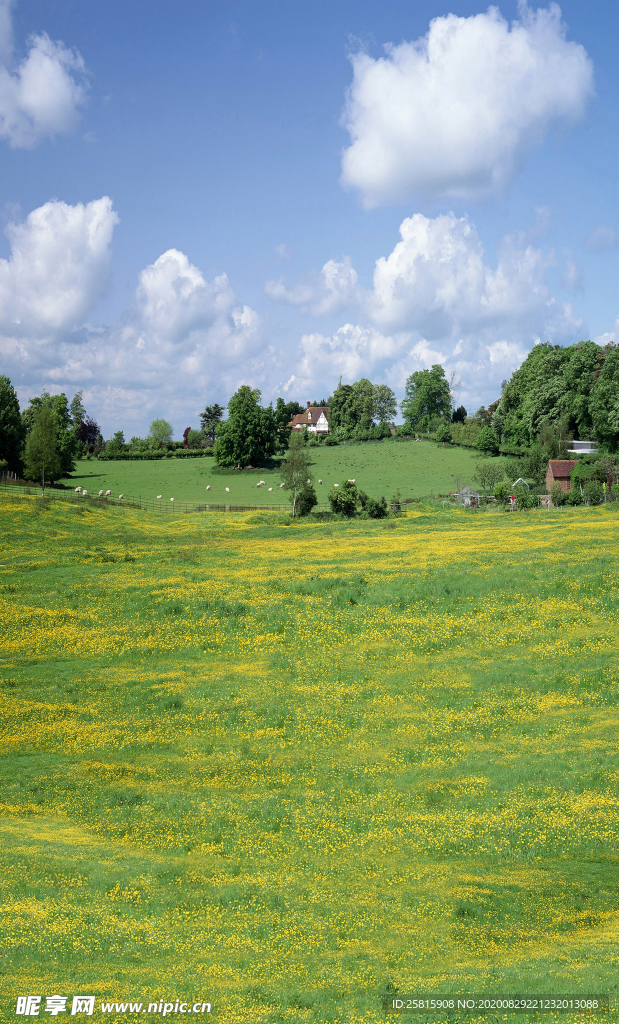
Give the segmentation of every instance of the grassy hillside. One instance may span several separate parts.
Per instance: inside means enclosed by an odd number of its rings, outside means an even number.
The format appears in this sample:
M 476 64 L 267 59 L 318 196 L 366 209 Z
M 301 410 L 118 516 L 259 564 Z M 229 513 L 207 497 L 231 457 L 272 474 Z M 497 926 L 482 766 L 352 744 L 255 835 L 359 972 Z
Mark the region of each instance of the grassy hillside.
M 613 510 L 575 510 L 573 514 L 417 513 L 398 520 L 294 525 L 276 513 L 169 517 L 0 496 L 4 557 L 0 570 L 2 782 L 0 829 L 2 1018 L 14 1020 L 15 997 L 24 993 L 95 994 L 98 1000 L 209 1000 L 215 1020 L 229 1024 L 382 1021 L 380 994 L 388 983 L 403 992 L 616 993 L 619 925 L 618 586 L 619 520 Z M 613 1015 L 544 1014 L 544 1021 L 608 1021 Z M 471 1014 L 451 1022 L 513 1019 Z
M 423 442 L 384 441 L 364 444 L 310 449 L 313 464 L 312 469 L 319 501 L 325 502 L 329 487 L 350 477 L 356 479 L 357 485 L 373 496 L 385 495 L 388 500 L 398 487 L 404 497 L 419 497 L 453 490 L 458 477 L 462 486 L 471 482 L 478 455 L 464 449 Z M 215 503 L 230 501 L 234 503 L 288 503 L 288 497 L 280 487 L 279 469 L 221 473 L 210 459 L 170 459 L 160 462 L 119 461 L 115 462 L 82 461 L 66 484 L 80 485 L 97 494 L 99 489 L 151 498 L 162 493 L 162 500 L 168 501 L 172 496 L 177 501 L 206 501 L 206 485 L 210 484 L 209 498 Z M 263 478 L 265 485 L 257 489 L 256 484 Z

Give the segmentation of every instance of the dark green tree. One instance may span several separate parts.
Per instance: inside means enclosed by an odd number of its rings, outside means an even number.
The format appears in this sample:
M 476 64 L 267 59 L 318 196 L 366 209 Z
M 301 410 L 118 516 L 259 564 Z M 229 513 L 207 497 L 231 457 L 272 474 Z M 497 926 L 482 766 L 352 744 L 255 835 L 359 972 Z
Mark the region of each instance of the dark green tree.
M 9 378 L 5 376 L 0 376 L 0 458 L 6 461 L 8 468 L 12 472 L 20 473 L 22 468 L 21 455 L 25 433 L 24 426 L 20 413 L 18 398 Z
M 608 352 L 600 372 L 590 399 L 589 410 L 591 415 L 592 425 L 598 440 L 613 450 L 619 446 L 619 349 L 615 348 Z
M 467 409 L 462 405 L 455 409 L 452 415 L 452 423 L 464 423 L 467 417 Z
M 83 391 L 79 390 L 74 396 L 70 404 L 70 413 L 74 432 L 77 432 L 79 428 L 86 418 L 86 411 L 82 401 L 83 397 Z
M 33 428 L 36 417 L 39 411 L 45 406 L 51 410 L 56 427 L 56 442 L 57 450 L 60 461 L 60 472 L 56 479 L 69 475 L 75 468 L 75 460 L 79 445 L 74 429 L 68 400 L 65 394 L 51 395 L 44 391 L 41 396 L 31 399 L 29 405 L 22 414 L 22 420 L 27 436 Z
M 413 429 L 425 430 L 429 428 L 430 423 L 433 417 L 438 416 L 451 417 L 451 399 L 450 386 L 447 380 L 442 366 L 436 364 L 429 370 L 414 371 L 407 379 L 405 391 L 405 397 L 401 404 L 401 408 L 407 424 Z
M 41 480 L 43 494 L 44 493 L 46 481 L 52 483 L 62 475 L 61 456 L 58 445 L 58 439 L 57 420 L 49 403 L 43 403 L 36 410 L 32 418 L 32 426 L 27 435 L 24 453 L 24 471 L 29 480 Z
M 385 423 L 391 421 L 396 416 L 397 410 L 397 403 L 395 394 L 391 388 L 384 384 L 374 386 L 373 420 L 379 423 Z
M 200 414 L 201 428 L 205 435 L 210 438 L 211 444 L 215 445 L 217 430 L 218 426 L 222 420 L 225 409 L 217 403 L 210 406 L 207 406 L 202 414 Z
M 256 465 L 269 459 L 274 453 L 277 441 L 277 426 L 272 406 L 260 408 L 260 391 L 243 384 L 228 402 L 228 418 L 220 427 L 214 450 L 215 459 L 218 465 L 224 467 Z

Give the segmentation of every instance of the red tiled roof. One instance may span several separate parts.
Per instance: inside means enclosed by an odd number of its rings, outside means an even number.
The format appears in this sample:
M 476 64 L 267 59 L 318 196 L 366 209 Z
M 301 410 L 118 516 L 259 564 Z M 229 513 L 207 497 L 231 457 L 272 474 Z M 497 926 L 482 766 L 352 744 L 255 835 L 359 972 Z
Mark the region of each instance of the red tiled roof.
M 569 478 L 572 471 L 577 464 L 577 460 L 550 460 L 548 467 L 551 471 L 554 478 Z
M 316 425 L 322 413 L 324 413 L 326 419 L 328 420 L 328 407 L 309 407 L 301 413 L 295 416 L 290 422 L 288 426 L 292 427 L 310 425 Z

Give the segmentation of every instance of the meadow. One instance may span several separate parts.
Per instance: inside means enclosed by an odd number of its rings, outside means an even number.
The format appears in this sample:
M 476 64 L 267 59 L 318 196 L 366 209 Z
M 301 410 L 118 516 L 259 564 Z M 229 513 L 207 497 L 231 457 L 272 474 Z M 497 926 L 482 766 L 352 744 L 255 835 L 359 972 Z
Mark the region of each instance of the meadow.
M 612 508 L 526 513 L 437 511 L 428 506 L 387 521 L 292 522 L 283 512 L 170 516 L 2 495 L 2 564 L 0 568 L 2 789 L 0 796 L 1 1018 L 13 1020 L 18 994 L 93 994 L 106 1001 L 206 1000 L 220 1024 L 374 1024 L 385 1019 L 380 995 L 388 993 L 609 993 L 617 1008 L 619 910 L 618 516 Z M 610 1021 L 613 1014 L 403 1015 L 403 1021 Z
M 328 491 L 333 484 L 349 478 L 356 478 L 357 485 L 374 497 L 383 495 L 389 500 L 398 487 L 403 497 L 420 497 L 453 491 L 457 477 L 461 487 L 471 483 L 479 454 L 466 449 L 423 442 L 388 441 L 311 448 L 312 472 L 319 502 L 326 503 Z M 158 461 L 106 461 L 86 460 L 78 462 L 76 472 L 62 482 L 67 486 L 81 486 L 96 494 L 101 489 L 151 499 L 161 493 L 163 501 L 203 502 L 207 500 L 206 486 L 211 485 L 207 497 L 214 503 L 248 503 L 289 504 L 289 496 L 279 487 L 281 479 L 277 462 L 272 469 L 220 471 L 211 458 L 187 459 L 169 459 Z M 264 486 L 257 488 L 258 480 L 265 480 Z

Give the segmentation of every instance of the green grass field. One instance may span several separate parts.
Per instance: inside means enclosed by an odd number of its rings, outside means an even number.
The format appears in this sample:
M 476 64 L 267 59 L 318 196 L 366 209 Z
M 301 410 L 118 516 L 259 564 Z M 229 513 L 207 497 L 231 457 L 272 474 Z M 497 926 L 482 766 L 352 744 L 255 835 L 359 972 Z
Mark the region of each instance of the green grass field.
M 612 994 L 614 1013 L 404 1015 L 403 1022 L 617 1021 L 619 909 L 618 515 L 612 508 L 519 514 L 416 511 L 394 520 L 294 524 L 280 513 L 166 516 L 0 495 L 3 547 L 0 571 L 2 786 L 0 798 L 1 1019 L 14 1020 L 17 995 L 96 995 L 96 1017 L 127 1022 L 126 1012 L 101 1013 L 100 1001 L 206 1000 L 220 1024 L 373 1024 L 384 1019 L 381 992 L 410 993 Z
M 459 478 L 461 487 L 471 483 L 478 454 L 465 449 L 439 445 L 429 442 L 397 442 L 388 440 L 382 442 L 309 449 L 313 463 L 312 470 L 319 502 L 325 503 L 330 486 L 349 478 L 356 478 L 357 485 L 372 496 L 385 495 L 388 501 L 396 489 L 400 489 L 402 497 L 420 497 L 449 492 L 455 488 L 454 478 Z M 90 460 L 79 462 L 75 473 L 63 482 L 67 485 L 86 487 L 90 493 L 111 489 L 114 495 L 123 494 L 151 499 L 162 493 L 162 501 L 204 502 L 207 498 L 206 485 L 210 484 L 209 499 L 214 503 L 288 503 L 289 497 L 280 487 L 279 469 L 219 473 L 212 459 L 169 459 L 161 462 L 120 461 L 112 462 Z M 259 488 L 255 485 L 262 479 L 266 484 Z

